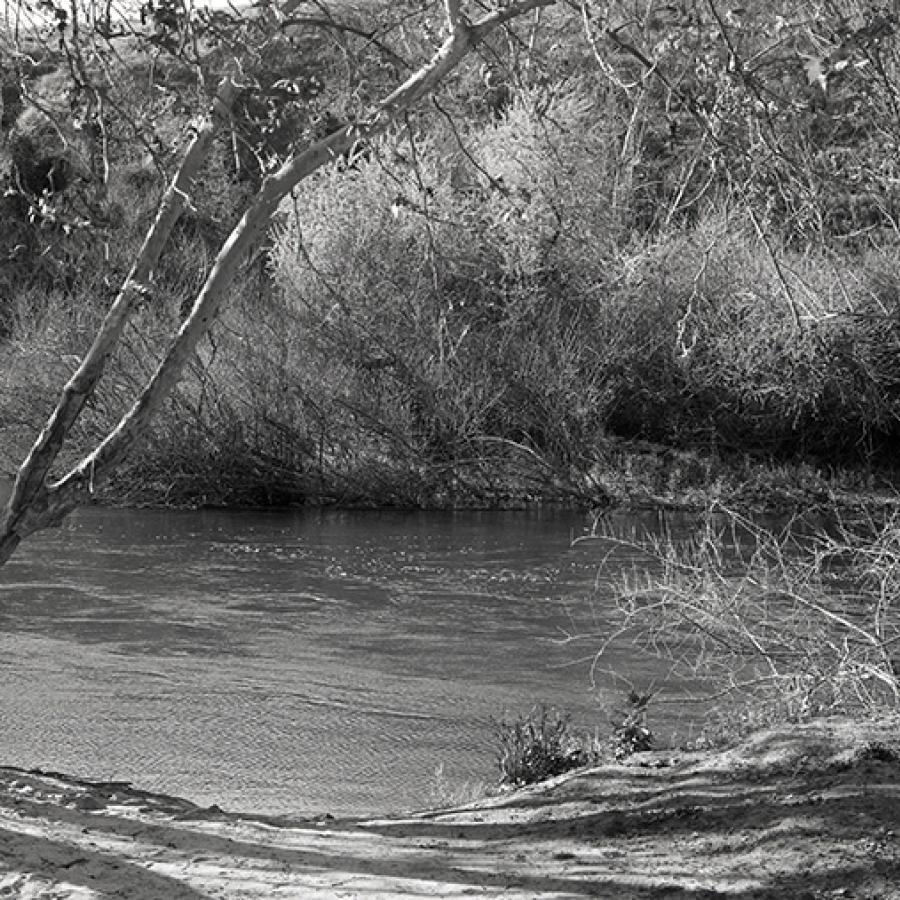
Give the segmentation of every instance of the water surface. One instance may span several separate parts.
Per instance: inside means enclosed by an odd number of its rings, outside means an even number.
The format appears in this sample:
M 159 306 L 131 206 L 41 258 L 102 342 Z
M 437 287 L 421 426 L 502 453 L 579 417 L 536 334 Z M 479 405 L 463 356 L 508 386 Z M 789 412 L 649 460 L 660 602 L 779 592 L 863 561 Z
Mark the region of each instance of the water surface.
M 0 732 L 3 736 L 2 763 L 66 771 L 83 777 L 116 779 L 232 809 L 298 813 L 364 814 L 413 808 L 430 802 L 438 766 L 451 789 L 496 779 L 492 719 L 526 712 L 539 701 L 572 711 L 575 725 L 608 731 L 608 711 L 622 692 L 608 680 L 592 686 L 585 656 L 593 645 L 560 643 L 563 632 L 589 625 L 602 633 L 605 614 L 593 591 L 597 568 L 612 548 L 602 542 L 571 543 L 588 525 L 582 514 L 561 511 L 434 513 L 358 512 L 173 512 L 88 509 L 77 512 L 62 528 L 30 538 L 0 573 Z M 614 663 L 641 684 L 654 676 L 626 653 Z M 631 565 L 620 548 L 614 564 Z

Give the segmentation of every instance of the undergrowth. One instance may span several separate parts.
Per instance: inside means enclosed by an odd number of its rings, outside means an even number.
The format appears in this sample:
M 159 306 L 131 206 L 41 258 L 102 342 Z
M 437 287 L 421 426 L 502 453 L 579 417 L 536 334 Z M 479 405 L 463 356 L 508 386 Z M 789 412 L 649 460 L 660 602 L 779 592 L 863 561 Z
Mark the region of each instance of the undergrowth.
M 891 477 L 900 443 L 900 275 L 893 215 L 896 179 L 874 134 L 889 138 L 898 39 L 878 8 L 860 4 L 855 33 L 839 15 L 829 28 L 845 73 L 829 82 L 829 107 L 823 110 L 785 49 L 811 40 L 806 13 L 788 3 L 778 27 L 791 38 L 771 43 L 766 9 L 745 10 L 737 39 L 749 59 L 765 54 L 756 78 L 773 79 L 772 108 L 758 109 L 757 83 L 740 79 L 716 19 L 703 12 L 689 29 L 651 13 L 611 47 L 563 12 L 537 17 L 525 42 L 493 43 L 486 50 L 501 84 L 486 88 L 484 59 L 462 66 L 429 108 L 418 109 L 383 138 L 307 178 L 282 207 L 270 238 L 247 260 L 233 295 L 144 448 L 111 489 L 122 500 L 180 505 L 314 502 L 411 506 L 501 505 L 548 497 L 588 504 L 635 500 L 675 502 L 736 497 L 767 468 L 759 493 L 800 477 L 803 503 L 816 493 L 827 503 L 831 473 L 841 469 Z M 0 441 L 26 449 L 123 278 L 161 193 L 169 157 L 158 167 L 120 137 L 132 126 L 111 116 L 107 180 L 77 181 L 49 196 L 21 189 L 0 226 L 0 331 L 7 368 L 0 401 Z M 292 43 L 274 37 L 251 67 L 259 89 L 236 106 L 233 138 L 219 143 L 196 183 L 192 206 L 163 257 L 123 354 L 113 361 L 71 450 L 87 450 L 132 402 L 212 265 L 216 249 L 267 164 L 364 109 L 369 99 L 334 43 L 308 33 L 301 62 Z M 186 99 L 164 115 L 151 93 L 138 99 L 157 143 L 172 146 L 200 99 L 183 64 L 156 64 L 132 50 L 119 60 L 123 85 L 155 77 L 162 97 Z M 642 43 L 660 71 L 710 97 L 705 130 L 648 75 L 639 98 L 625 90 Z M 424 52 L 425 19 L 356 47 L 375 93 L 394 79 L 380 52 Z M 5 69 L 11 147 L 26 138 L 51 156 L 61 138 L 25 102 Z M 64 68 L 29 79 L 34 94 L 58 105 L 68 94 Z M 288 79 L 297 93 L 274 123 L 269 93 Z M 73 226 L 88 199 L 97 221 Z M 348 10 L 349 21 L 361 27 L 367 10 Z
M 642 657 L 668 672 L 671 680 L 694 685 L 692 693 L 671 699 L 694 706 L 705 723 L 702 741 L 726 743 L 754 730 L 783 722 L 800 722 L 824 715 L 873 716 L 896 711 L 900 704 L 900 621 L 896 602 L 900 592 L 900 525 L 895 512 L 878 521 L 863 517 L 850 522 L 839 518 L 813 525 L 792 521 L 777 533 L 761 528 L 745 517 L 716 506 L 705 513 L 691 539 L 618 534 L 609 523 L 600 523 L 597 539 L 625 545 L 645 558 L 629 575 L 598 579 L 598 592 L 616 603 L 617 626 L 601 637 L 593 664 L 595 675 L 624 647 L 635 661 Z

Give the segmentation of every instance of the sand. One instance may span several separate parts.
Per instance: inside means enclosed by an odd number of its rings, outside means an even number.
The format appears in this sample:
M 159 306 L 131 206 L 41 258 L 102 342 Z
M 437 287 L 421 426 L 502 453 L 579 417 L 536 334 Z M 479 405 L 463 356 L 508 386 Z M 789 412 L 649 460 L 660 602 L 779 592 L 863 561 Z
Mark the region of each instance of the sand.
M 59 775 L 0 768 L 0 898 L 192 898 L 386 898 L 453 897 L 554 898 L 612 897 L 900 898 L 900 719 L 864 724 L 839 718 L 762 732 L 729 751 L 640 753 L 623 765 L 608 765 L 568 774 L 546 784 L 493 797 L 471 806 L 382 819 L 280 818 L 231 814 L 176 798 L 141 792 L 124 783 L 91 783 Z

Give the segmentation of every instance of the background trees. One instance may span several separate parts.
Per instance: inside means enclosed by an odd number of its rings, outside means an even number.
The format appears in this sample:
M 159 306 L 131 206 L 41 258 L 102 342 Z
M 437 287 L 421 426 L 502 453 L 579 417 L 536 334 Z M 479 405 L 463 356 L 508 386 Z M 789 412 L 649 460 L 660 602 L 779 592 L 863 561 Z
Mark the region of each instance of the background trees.
M 249 503 L 319 501 L 432 504 L 501 502 L 547 491 L 591 499 L 642 490 L 656 497 L 731 476 L 735 458 L 810 460 L 816 465 L 876 465 L 891 459 L 897 445 L 897 288 L 894 150 L 898 141 L 895 12 L 875 4 L 759 3 L 751 9 L 709 0 L 538 5 L 494 30 L 426 103 L 402 112 L 376 137 L 351 128 L 439 46 L 446 10 L 433 4 L 296 4 L 236 17 L 219 12 L 183 17 L 165 5 L 145 8 L 145 20 L 105 21 L 50 8 L 50 29 L 25 54 L 22 31 L 4 73 L 5 164 L 9 181 L 0 273 L 4 364 L 0 416 L 10 459 L 23 455 L 125 277 L 163 191 L 214 87 L 237 59 L 236 90 L 169 243 L 131 301 L 119 348 L 77 424 L 58 477 L 115 424 L 168 350 L 168 335 L 187 314 L 240 210 L 285 157 L 329 134 L 324 165 L 277 209 L 274 229 L 249 241 L 226 305 L 211 318 L 140 454 L 123 460 L 112 489 L 132 501 Z
M 551 0 L 525 0 L 489 12 L 476 22 L 469 22 L 455 0 L 446 0 L 445 37 L 427 62 L 372 108 L 366 117 L 338 127 L 304 150 L 288 153 L 285 163 L 273 166 L 240 214 L 240 218 L 223 243 L 195 300 L 152 374 L 117 424 L 75 468 L 62 478 L 48 485 L 48 473 L 75 422 L 104 374 L 108 358 L 116 351 L 132 310 L 151 289 L 154 268 L 184 207 L 188 204 L 193 181 L 221 124 L 229 117 L 239 86 L 240 56 L 228 62 L 206 119 L 197 127 L 144 242 L 91 345 L 67 383 L 47 423 L 20 469 L 0 532 L 0 562 L 8 558 L 22 538 L 39 528 L 58 523 L 61 517 L 93 494 L 96 484 L 105 481 L 147 429 L 153 415 L 170 394 L 222 304 L 234 276 L 265 237 L 279 203 L 301 181 L 317 169 L 383 132 L 417 101 L 427 96 L 491 30 L 531 10 L 548 5 Z M 168 7 L 150 7 L 155 25 L 152 40 L 178 56 L 193 42 L 190 60 L 199 70 L 202 85 L 204 61 L 189 13 L 183 27 Z M 53 9 L 61 47 L 77 76 L 86 72 L 76 40 L 78 18 L 71 22 L 73 45 L 66 43 L 65 32 L 70 23 L 63 10 Z M 102 137 L 105 129 L 101 120 L 92 116 L 82 128 Z M 42 195 L 54 193 L 53 163 Z M 290 1 L 275 17 L 290 16 L 298 5 Z M 107 31 L 109 22 L 101 22 L 101 31 Z

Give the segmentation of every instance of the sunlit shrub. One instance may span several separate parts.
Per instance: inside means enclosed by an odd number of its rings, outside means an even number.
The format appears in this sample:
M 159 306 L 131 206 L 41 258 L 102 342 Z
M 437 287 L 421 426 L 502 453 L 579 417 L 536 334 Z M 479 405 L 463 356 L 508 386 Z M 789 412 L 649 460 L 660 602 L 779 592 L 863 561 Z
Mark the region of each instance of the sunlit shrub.
M 690 540 L 620 537 L 610 528 L 603 532 L 607 540 L 622 541 L 647 555 L 647 566 L 610 582 L 600 576 L 601 589 L 616 596 L 618 627 L 602 638 L 604 647 L 594 662 L 602 670 L 607 651 L 620 646 L 666 667 L 671 677 L 692 682 L 692 700 L 708 710 L 711 733 L 735 736 L 782 721 L 802 721 L 822 715 L 877 715 L 900 707 L 897 650 L 900 628 L 895 601 L 900 567 L 900 530 L 895 516 L 880 524 L 834 525 L 829 532 L 810 533 L 799 525 L 772 533 L 733 513 L 713 510 L 701 522 Z
M 454 135 L 440 131 L 428 141 L 391 139 L 353 171 L 320 173 L 284 211 L 284 225 L 273 254 L 276 278 L 297 322 L 305 326 L 315 372 L 342 366 L 345 372 L 343 403 L 380 423 L 381 432 L 400 436 L 425 459 L 451 460 L 480 451 L 476 443 L 486 437 L 510 441 L 562 463 L 587 456 L 602 427 L 602 358 L 590 336 L 598 306 L 585 287 L 590 270 L 600 271 L 603 261 L 577 249 L 587 223 L 608 246 L 610 237 L 603 196 L 593 198 L 593 217 L 569 212 L 576 198 L 591 198 L 587 183 L 578 184 L 578 170 L 596 185 L 587 163 L 600 138 L 583 139 L 572 152 L 565 177 L 552 170 L 574 136 L 583 132 L 587 101 L 566 97 L 540 115 L 515 108 L 504 121 L 489 126 L 467 153 L 454 148 Z
M 614 256 L 621 236 L 622 210 L 616 207 L 617 147 L 609 122 L 596 115 L 601 98 L 587 83 L 561 88 L 521 90 L 503 120 L 475 135 L 472 149 L 479 168 L 469 168 L 469 175 L 491 199 L 483 209 L 483 239 L 495 253 L 506 278 L 541 279 L 562 291 L 569 282 L 583 288 L 586 281 L 597 279 Z M 581 299 L 577 295 L 570 300 L 577 304 Z
M 495 728 L 498 744 L 497 757 L 502 783 L 513 785 L 525 785 L 542 781 L 585 764 L 587 755 L 569 733 L 570 717 L 541 705 L 526 716 L 521 716 L 512 722 L 500 721 Z

